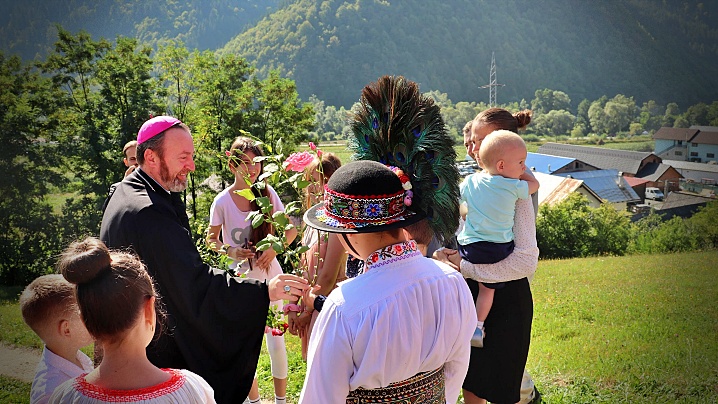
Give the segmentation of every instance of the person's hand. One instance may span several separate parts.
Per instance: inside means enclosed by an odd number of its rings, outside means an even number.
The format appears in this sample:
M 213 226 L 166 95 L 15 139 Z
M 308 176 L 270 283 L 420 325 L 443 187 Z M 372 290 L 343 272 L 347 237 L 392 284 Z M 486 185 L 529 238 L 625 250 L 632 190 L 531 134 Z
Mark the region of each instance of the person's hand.
M 272 262 L 277 254 L 273 248 L 269 248 L 261 253 L 260 257 L 256 261 L 256 266 L 263 271 L 268 272 L 270 268 Z
M 283 300 L 296 301 L 298 297 L 303 295 L 306 290 L 310 287 L 308 282 L 306 279 L 290 274 L 281 274 L 274 277 L 268 281 L 268 292 L 270 301 Z
M 293 311 L 290 311 L 287 315 L 287 322 L 288 326 L 287 331 L 288 331 L 293 335 L 299 335 L 298 321 L 299 321 L 298 313 Z
M 432 258 L 442 262 L 450 266 L 456 270 L 460 272 L 460 267 L 461 257 L 456 250 L 445 248 L 443 248 L 438 250 L 433 253 Z
M 250 248 L 235 247 L 231 247 L 227 249 L 227 255 L 231 258 L 236 261 L 240 261 L 256 257 L 254 251 Z
M 308 310 L 307 309 L 306 313 L 311 314 L 312 311 L 314 311 L 314 301 L 318 293 L 321 288 L 321 285 L 315 285 L 305 290 L 303 296 L 303 301 Z
M 306 336 L 311 319 L 312 315 L 310 312 L 309 312 L 304 311 L 297 319 L 297 324 L 298 334 L 301 338 L 302 337 Z

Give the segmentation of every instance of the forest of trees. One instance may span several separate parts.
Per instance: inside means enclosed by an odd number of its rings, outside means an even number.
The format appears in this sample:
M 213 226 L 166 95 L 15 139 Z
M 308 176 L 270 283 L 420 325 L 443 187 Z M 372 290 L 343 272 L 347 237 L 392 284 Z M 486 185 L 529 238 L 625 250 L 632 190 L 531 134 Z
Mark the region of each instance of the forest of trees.
M 114 44 L 103 39 L 94 40 L 85 32 L 73 34 L 60 28 L 54 52 L 42 61 L 24 65 L 18 57 L 7 57 L 0 53 L 0 152 L 0 167 L 6 174 L 0 181 L 0 281 L 4 284 L 23 284 L 53 267 L 53 259 L 68 242 L 84 235 L 98 235 L 101 215 L 100 209 L 111 184 L 123 178 L 122 147 L 128 141 L 134 139 L 141 124 L 152 115 L 171 114 L 189 125 L 195 138 L 197 171 L 191 177 L 187 193 L 188 211 L 192 217 L 204 221 L 209 205 L 201 205 L 210 195 L 202 195 L 201 182 L 214 173 L 229 180 L 230 175 L 219 158 L 237 135 L 247 133 L 264 142 L 265 152 L 290 151 L 297 143 L 305 141 L 308 131 L 314 127 L 314 115 L 311 105 L 300 101 L 293 81 L 273 72 L 261 80 L 245 60 L 232 55 L 218 56 L 211 52 L 189 51 L 182 43 L 166 42 L 155 55 L 148 46 L 139 45 L 136 39 L 120 37 Z
M 605 96 L 595 100 L 582 100 L 575 109 L 571 107 L 572 103 L 570 97 L 562 91 L 546 89 L 536 90 L 533 100 L 498 105 L 512 111 L 529 109 L 533 111 L 532 122 L 522 134 L 528 140 L 549 136 L 556 138 L 594 136 L 602 138 L 612 134 L 623 137 L 639 135 L 645 132 L 652 134 L 661 127 L 674 127 L 687 128 L 692 125 L 711 126 L 718 126 L 718 100 L 708 104 L 700 102 L 681 111 L 676 103 L 661 105 L 651 100 L 638 105 L 633 98 L 618 94 L 611 98 Z M 346 122 L 346 116 L 350 111 L 342 107 L 327 105 L 315 95 L 309 99 L 315 110 L 316 129 L 309 135 L 312 139 L 320 141 L 331 141 L 347 139 L 350 133 L 350 128 Z M 462 142 L 461 131 L 466 122 L 472 119 L 481 111 L 489 106 L 484 103 L 468 102 L 464 101 L 452 102 L 447 94 L 436 90 L 426 92 L 440 107 L 449 132 L 458 143 Z
M 410 2 L 369 0 L 340 1 L 318 0 L 298 0 L 289 2 L 227 43 L 221 52 L 239 54 L 262 69 L 279 68 L 297 82 L 300 95 L 305 98 L 313 94 L 330 105 L 349 107 L 359 98 L 359 88 L 383 74 L 402 75 L 421 84 L 424 89 L 438 89 L 454 100 L 488 101 L 488 90 L 478 88 L 489 83 L 490 64 L 494 53 L 497 67 L 498 102 L 530 100 L 537 89 L 549 88 L 566 92 L 577 102 L 618 94 L 632 96 L 639 105 L 652 99 L 662 106 L 674 101 L 683 109 L 699 102 L 713 102 L 718 88 L 718 4 L 698 1 L 662 2 L 643 0 L 576 1 L 572 0 L 507 0 L 500 3 L 472 0 Z
M 122 145 L 136 136 L 137 130 L 150 115 L 171 114 L 190 125 L 195 138 L 197 171 L 191 176 L 186 198 L 196 237 L 200 237 L 213 194 L 206 180 L 215 175 L 224 186 L 230 178 L 219 157 L 237 135 L 248 133 L 265 143 L 265 153 L 287 153 L 306 140 L 345 139 L 348 133 L 345 121 L 347 110 L 315 96 L 303 102 L 294 80 L 273 69 L 261 74 L 248 60 L 230 53 L 192 50 L 179 40 L 159 41 L 156 50 L 134 38 L 121 36 L 112 41 L 96 39 L 84 30 L 75 34 L 58 26 L 56 42 L 47 57 L 29 62 L 0 52 L 0 166 L 7 175 L 0 179 L 0 284 L 24 284 L 39 274 L 52 270 L 55 257 L 70 240 L 98 233 L 103 202 L 109 186 L 122 178 Z M 633 97 L 618 94 L 611 98 L 584 99 L 575 107 L 567 92 L 545 88 L 535 91 L 531 100 L 501 104 L 512 111 L 531 107 L 536 114 L 528 136 L 573 136 L 617 134 L 628 135 L 653 131 L 662 126 L 718 125 L 718 102 L 694 104 L 683 110 L 674 102 L 662 104 L 657 101 L 636 102 Z M 440 106 L 450 132 L 458 138 L 462 126 L 488 105 L 471 101 L 451 101 L 446 92 L 421 86 Z M 699 248 L 711 244 L 705 240 L 692 243 Z M 598 253 L 615 254 L 621 251 L 603 250 Z M 357 94 L 368 81 L 355 89 Z
M 130 1 L 104 0 L 28 0 L 24 1 L 0 0 L 2 12 L 0 16 L 0 48 L 8 55 L 19 55 L 23 60 L 43 59 L 50 53 L 57 36 L 53 26 L 57 23 L 70 32 L 84 30 L 96 38 L 102 37 L 114 39 L 118 36 L 137 38 L 140 43 L 155 47 L 163 40 L 172 39 L 184 42 L 189 49 L 217 49 L 241 31 L 251 26 L 278 7 L 281 0 L 156 0 Z
M 504 0 L 499 6 L 488 0 L 429 0 L 418 2 L 379 0 L 175 0 L 41 0 L 1 1 L 3 12 L 0 16 L 0 48 L 8 55 L 19 54 L 24 60 L 43 59 L 50 53 L 57 34 L 52 24 L 59 23 L 72 33 L 83 29 L 96 38 L 132 37 L 156 50 L 158 44 L 167 39 L 181 40 L 190 49 L 219 51 L 240 56 L 256 67 L 261 78 L 276 69 L 297 83 L 298 93 L 304 100 L 314 95 L 328 104 L 348 108 L 358 99 L 360 87 L 384 74 L 400 74 L 421 84 L 423 88 L 440 90 L 452 99 L 470 102 L 488 101 L 488 90 L 478 88 L 489 83 L 489 66 L 493 52 L 496 56 L 498 89 L 498 102 L 505 103 L 532 99 L 536 90 L 545 88 L 563 91 L 572 97 L 574 111 L 579 101 L 623 94 L 634 98 L 639 106 L 651 99 L 661 105 L 676 103 L 682 110 L 699 102 L 711 103 L 718 91 L 718 3 L 701 1 L 607 0 L 597 2 L 566 0 Z

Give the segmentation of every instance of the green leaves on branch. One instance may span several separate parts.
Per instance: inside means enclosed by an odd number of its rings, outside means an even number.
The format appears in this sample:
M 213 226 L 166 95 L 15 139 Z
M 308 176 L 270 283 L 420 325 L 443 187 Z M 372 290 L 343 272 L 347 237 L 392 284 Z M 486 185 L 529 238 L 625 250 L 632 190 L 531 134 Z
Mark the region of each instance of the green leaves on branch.
M 601 255 L 624 255 L 627 249 L 630 238 L 630 222 L 627 212 L 620 212 L 608 203 L 604 203 L 598 208 L 591 208 L 586 197 L 578 193 L 572 193 L 565 200 L 552 206 L 544 205 L 540 206 L 537 224 L 537 239 L 542 258 L 564 258 L 583 257 Z
M 271 234 L 269 234 L 262 240 L 256 245 L 256 251 L 265 251 L 271 248 L 275 251 L 278 255 L 284 253 L 285 250 L 284 245 L 282 238 L 276 236 Z
M 676 217 L 666 221 L 655 212 L 631 224 L 628 212 L 618 211 L 607 201 L 597 208 L 590 207 L 588 201 L 582 194 L 574 193 L 560 203 L 551 206 L 545 205 L 540 206 L 537 224 L 537 237 L 541 258 L 556 259 L 608 255 L 618 255 L 642 253 L 664 253 L 683 252 L 718 248 L 718 202 L 711 202 L 687 219 Z

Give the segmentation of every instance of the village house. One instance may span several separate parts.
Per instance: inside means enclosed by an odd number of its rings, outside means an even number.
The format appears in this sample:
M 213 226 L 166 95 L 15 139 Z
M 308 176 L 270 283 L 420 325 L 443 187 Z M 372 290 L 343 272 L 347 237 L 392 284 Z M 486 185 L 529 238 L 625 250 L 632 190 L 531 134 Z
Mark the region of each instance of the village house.
M 568 174 L 560 174 L 560 176 L 582 181 L 584 185 L 600 198 L 600 199 L 609 203 L 618 211 L 628 210 L 629 205 L 640 203 L 642 199 L 632 188 L 620 174 L 617 170 L 598 170 L 575 172 Z
M 651 152 L 641 152 L 609 149 L 605 148 L 554 143 L 547 143 L 539 147 L 538 152 L 542 154 L 572 158 L 602 170 L 617 170 L 621 176 L 640 178 L 646 180 L 645 186 L 662 188 L 669 192 L 679 190 L 679 181 L 682 177 L 680 173 L 672 167 L 663 163 L 661 158 Z
M 718 150 L 718 127 L 714 126 L 692 126 L 689 128 L 681 128 L 661 127 L 653 136 L 655 143 L 654 151 L 656 155 L 665 160 L 674 160 L 694 162 L 698 163 L 717 162 Z
M 554 205 L 566 199 L 571 193 L 576 192 L 580 193 L 588 199 L 590 208 L 598 208 L 602 202 L 601 197 L 585 185 L 584 181 L 567 177 L 547 174 L 536 170 L 534 174 L 540 185 L 538 193 L 538 201 L 539 205 L 547 204 L 548 205 Z

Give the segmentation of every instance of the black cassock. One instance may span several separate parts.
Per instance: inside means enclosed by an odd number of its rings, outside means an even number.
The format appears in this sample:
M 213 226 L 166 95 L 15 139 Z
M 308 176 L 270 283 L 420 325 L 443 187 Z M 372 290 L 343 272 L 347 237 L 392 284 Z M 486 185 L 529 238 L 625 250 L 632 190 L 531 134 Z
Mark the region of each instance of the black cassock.
M 139 168 L 114 187 L 103 215 L 100 238 L 110 248 L 130 248 L 139 255 L 153 278 L 168 315 L 167 326 L 159 338 L 152 342 L 147 349 L 148 358 L 158 367 L 187 369 L 200 375 L 212 386 L 218 403 L 241 403 L 249 392 L 256 369 L 262 341 L 269 303 L 266 283 L 255 280 L 234 278 L 203 263 L 191 236 L 186 211 L 178 193 L 169 193 Z

